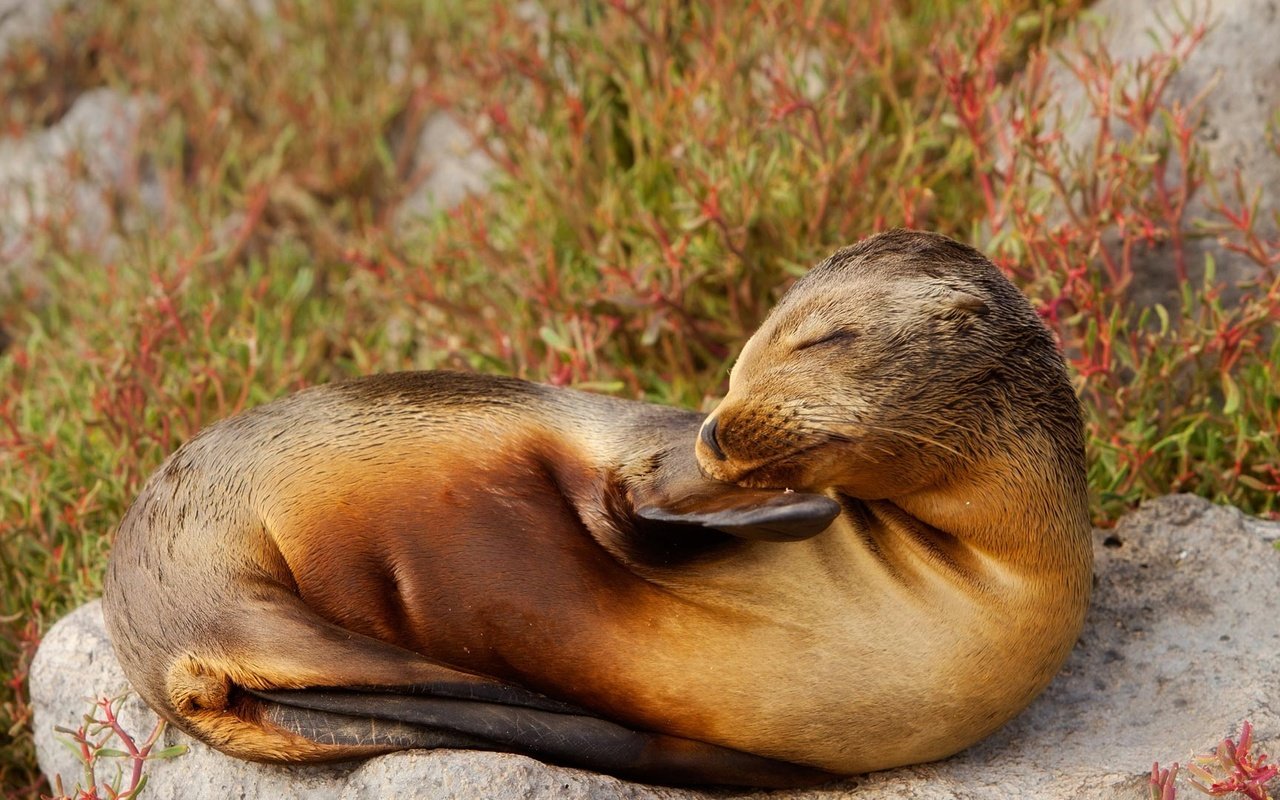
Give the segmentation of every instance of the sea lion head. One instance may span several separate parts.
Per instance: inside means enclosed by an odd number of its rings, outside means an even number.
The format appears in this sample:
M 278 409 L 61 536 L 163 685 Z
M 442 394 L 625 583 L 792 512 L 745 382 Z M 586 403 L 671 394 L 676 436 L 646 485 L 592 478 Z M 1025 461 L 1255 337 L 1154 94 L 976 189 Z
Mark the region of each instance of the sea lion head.
M 710 477 L 747 486 L 817 490 L 831 487 L 867 500 L 898 497 L 939 483 L 1004 448 L 1042 420 L 1063 430 L 1048 434 L 1079 442 L 1079 411 L 1053 338 L 1023 295 L 978 251 L 937 234 L 895 229 L 836 252 L 797 282 L 746 344 L 731 373 L 728 393 L 702 426 L 696 448 L 700 468 Z

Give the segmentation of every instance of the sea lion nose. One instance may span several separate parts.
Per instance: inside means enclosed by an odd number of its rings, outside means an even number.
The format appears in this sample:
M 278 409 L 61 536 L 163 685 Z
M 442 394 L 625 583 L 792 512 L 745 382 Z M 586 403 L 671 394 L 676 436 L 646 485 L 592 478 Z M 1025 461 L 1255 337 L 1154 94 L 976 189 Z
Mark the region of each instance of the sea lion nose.
M 716 432 L 718 425 L 718 418 L 712 417 L 706 421 L 700 430 L 700 438 L 702 442 L 718 460 L 722 461 L 726 460 L 726 456 L 719 444 L 716 437 Z

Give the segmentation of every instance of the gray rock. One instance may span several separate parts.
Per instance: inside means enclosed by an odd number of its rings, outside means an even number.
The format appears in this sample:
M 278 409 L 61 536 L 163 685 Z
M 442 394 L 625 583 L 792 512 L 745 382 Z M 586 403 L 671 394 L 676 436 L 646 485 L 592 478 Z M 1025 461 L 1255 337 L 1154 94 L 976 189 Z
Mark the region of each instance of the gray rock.
M 1160 20 L 1179 31 L 1177 8 L 1206 11 L 1212 28 L 1171 82 L 1167 97 L 1189 104 L 1203 93 L 1203 121 L 1195 134 L 1226 197 L 1234 198 L 1233 171 L 1242 169 L 1249 191 L 1260 190 L 1258 233 L 1267 238 L 1279 235 L 1275 213 L 1280 209 L 1280 158 L 1266 133 L 1280 109 L 1280 0 L 1212 0 L 1177 4 L 1155 0 L 1099 0 L 1090 7 L 1090 16 L 1101 20 L 1100 40 L 1117 64 L 1132 64 L 1157 52 L 1157 40 L 1167 42 Z M 1158 301 L 1176 307 L 1177 289 L 1169 249 L 1159 247 L 1137 254 L 1132 297 L 1142 307 Z M 1064 130 L 1066 142 L 1077 152 L 1089 152 L 1099 126 L 1088 116 L 1087 102 L 1078 82 L 1061 63 L 1053 63 L 1050 73 L 1060 90 L 1063 119 L 1079 121 Z M 1256 276 L 1260 270 L 1255 263 L 1222 247 L 1215 237 L 1189 239 L 1186 252 L 1189 274 L 1201 276 L 1206 254 L 1212 254 L 1217 265 L 1217 277 L 1231 284 Z M 1212 192 L 1202 187 L 1183 215 L 1189 226 L 1195 220 L 1224 221 L 1210 212 Z
M 189 742 L 189 754 L 150 765 L 150 797 L 325 797 L 350 799 L 401 796 L 432 798 L 679 798 L 722 797 L 887 800 L 1005 800 L 1011 798 L 1134 800 L 1145 797 L 1146 776 L 1154 759 L 1163 764 L 1209 750 L 1224 736 L 1237 734 L 1242 719 L 1253 721 L 1260 750 L 1280 756 L 1280 629 L 1275 615 L 1280 584 L 1280 523 L 1263 522 L 1194 497 L 1176 496 L 1150 503 L 1109 531 L 1096 531 L 1097 587 L 1086 630 L 1069 661 L 1050 689 L 1017 719 L 986 741 L 946 761 L 880 773 L 817 789 L 772 793 L 706 793 L 644 786 L 503 754 L 451 751 L 404 752 L 341 767 L 274 767 L 232 760 L 169 729 L 166 743 Z M 54 740 L 53 725 L 73 726 L 87 707 L 84 695 L 122 691 L 126 684 L 106 639 L 99 604 L 94 602 L 69 615 L 48 633 L 30 670 L 37 750 L 45 774 L 79 775 L 76 759 Z M 136 698 L 128 700 L 123 718 L 129 729 L 145 737 L 155 719 Z
M 54 13 L 71 4 L 72 0 L 0 0 L 0 61 L 4 60 L 17 45 L 39 45 L 45 41 Z
M 395 224 L 398 229 L 405 231 L 416 221 L 456 206 L 469 195 L 483 193 L 487 187 L 489 174 L 495 165 L 486 153 L 475 145 L 470 134 L 456 118 L 444 111 L 437 111 L 429 117 L 423 126 L 415 150 L 414 167 L 417 183 L 397 210 Z
M 0 286 L 7 277 L 39 281 L 39 276 L 31 273 L 36 254 L 33 231 L 45 224 L 58 231 L 72 248 L 107 258 L 120 247 L 117 226 L 139 226 L 164 206 L 164 192 L 158 181 L 145 172 L 137 144 L 148 101 L 107 89 L 96 89 L 81 94 L 57 124 L 15 140 L 0 139 Z M 133 217 L 119 220 L 112 208 L 118 205 L 129 209 Z M 131 202 L 116 204 L 122 198 Z

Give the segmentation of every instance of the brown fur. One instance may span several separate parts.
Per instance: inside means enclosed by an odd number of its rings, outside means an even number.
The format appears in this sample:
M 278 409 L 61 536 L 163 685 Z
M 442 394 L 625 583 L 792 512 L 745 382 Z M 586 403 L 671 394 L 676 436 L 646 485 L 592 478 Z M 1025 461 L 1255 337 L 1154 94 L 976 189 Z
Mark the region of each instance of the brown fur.
M 795 285 L 744 349 L 714 419 L 717 454 L 699 433 L 701 415 L 497 378 L 431 373 L 382 376 L 308 390 L 210 427 L 173 455 L 151 480 L 122 522 L 106 583 L 106 614 L 116 648 L 134 686 L 162 715 L 226 751 L 247 758 L 300 761 L 363 755 L 391 748 L 334 748 L 274 727 L 246 689 L 410 685 L 458 675 L 517 684 L 631 726 L 845 774 L 940 758 L 977 741 L 1022 709 L 1050 681 L 1078 635 L 1088 597 L 1091 568 L 1079 409 L 1051 337 L 1022 296 L 978 252 L 933 234 L 897 230 L 839 251 Z M 644 524 L 634 513 L 643 504 L 711 504 L 733 485 L 827 493 L 844 511 L 824 533 L 796 543 L 761 542 Z M 714 482 L 681 476 L 675 464 L 696 443 L 697 463 Z

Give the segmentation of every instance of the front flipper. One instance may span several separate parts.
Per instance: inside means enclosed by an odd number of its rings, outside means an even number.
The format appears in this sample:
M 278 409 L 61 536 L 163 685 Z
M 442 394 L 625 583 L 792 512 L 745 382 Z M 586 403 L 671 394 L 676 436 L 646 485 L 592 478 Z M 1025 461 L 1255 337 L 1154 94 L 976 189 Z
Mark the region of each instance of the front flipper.
M 607 773 L 639 781 L 672 785 L 722 785 L 777 787 L 811 785 L 836 779 L 830 773 L 682 738 L 636 731 L 582 712 L 548 710 L 541 702 L 538 707 L 414 694 L 317 689 L 248 692 L 262 704 L 264 721 L 319 743 L 375 748 L 438 747 L 496 750 L 524 754 L 555 763 Z
M 629 496 L 635 517 L 648 522 L 717 530 L 742 539 L 782 542 L 803 540 L 822 533 L 841 512 L 840 504 L 825 495 L 779 489 L 754 489 L 714 480 L 699 471 L 692 445 L 674 444 L 652 458 L 639 473 L 629 478 Z
M 804 493 L 743 489 L 729 484 L 717 493 L 675 499 L 663 505 L 650 505 L 636 508 L 636 517 L 653 522 L 711 528 L 745 539 L 782 542 L 807 539 L 825 530 L 842 510 L 837 502 L 822 495 Z

